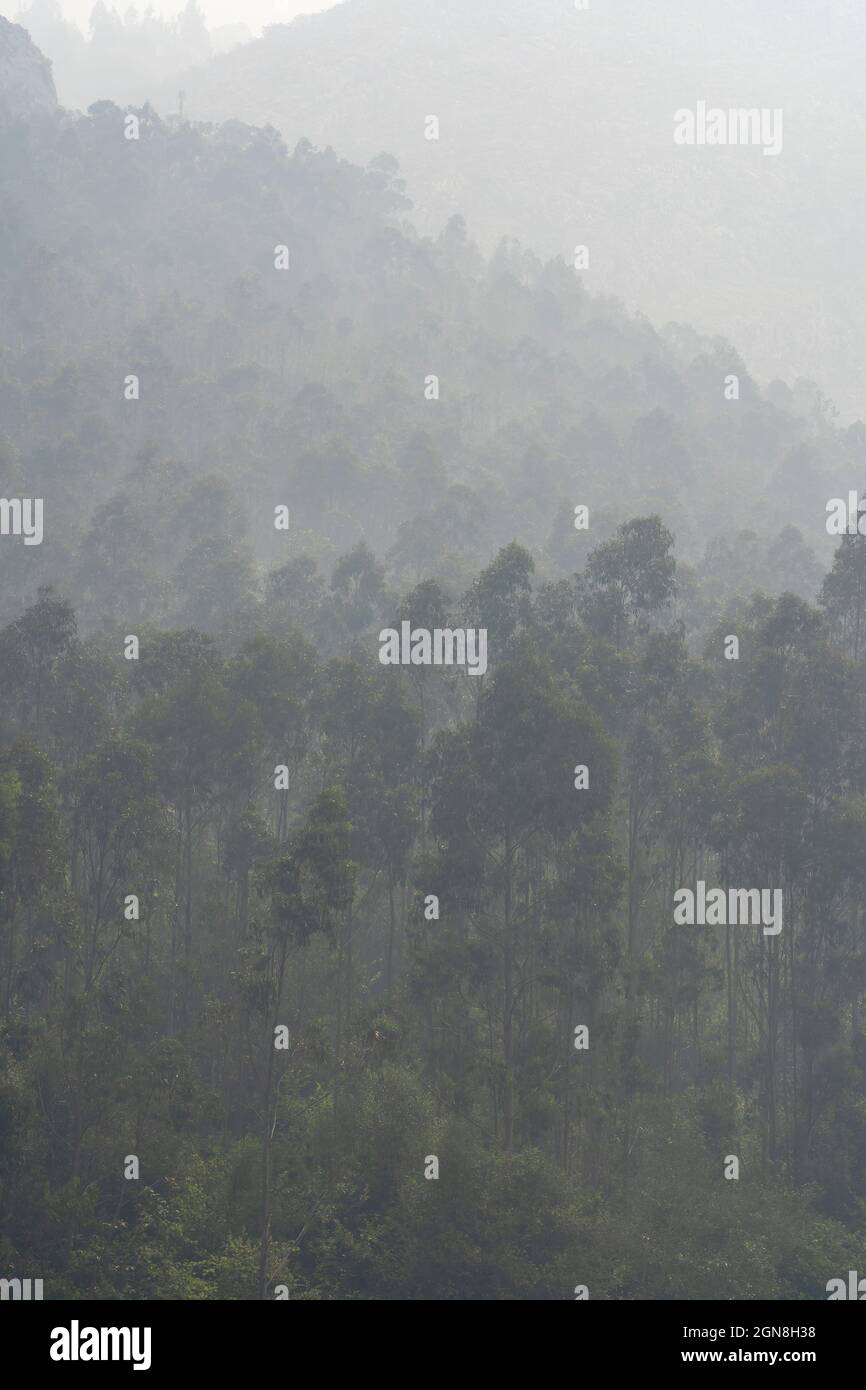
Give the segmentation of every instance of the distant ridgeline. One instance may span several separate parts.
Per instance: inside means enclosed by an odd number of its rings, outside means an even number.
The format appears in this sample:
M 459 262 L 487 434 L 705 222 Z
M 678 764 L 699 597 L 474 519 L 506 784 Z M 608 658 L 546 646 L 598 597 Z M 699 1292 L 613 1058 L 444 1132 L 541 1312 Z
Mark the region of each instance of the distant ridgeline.
M 261 594 L 290 558 L 329 569 L 363 542 L 373 549 L 396 593 L 425 576 L 459 589 L 514 536 L 530 549 L 542 580 L 573 574 L 627 517 L 659 513 L 715 602 L 757 588 L 812 597 L 833 551 L 824 526 L 827 499 L 858 485 L 866 429 L 836 429 L 823 395 L 813 386 L 757 388 L 734 349 L 678 326 L 659 332 L 612 300 L 590 297 L 580 278 L 581 259 L 543 263 L 511 241 L 485 261 L 456 216 L 435 240 L 415 235 L 397 162 L 383 154 L 363 170 L 303 142 L 289 155 L 274 131 L 232 122 L 212 128 L 100 101 L 84 116 L 56 109 L 48 65 L 17 25 L 0 24 L 0 297 L 0 474 L 8 518 L 0 551 L 4 620 L 18 613 L 40 585 L 57 584 L 76 604 L 85 627 L 120 612 L 168 622 L 193 617 L 205 628 Z M 45 528 L 39 544 L 15 532 L 14 517 L 38 499 Z M 208 594 L 194 615 L 178 592 Z
M 850 422 L 865 410 L 866 330 L 853 306 L 866 298 L 866 270 L 855 252 L 864 218 L 859 179 L 866 116 L 862 72 L 866 58 L 866 8 L 856 0 L 822 0 L 821 4 L 744 0 L 579 0 L 345 0 L 285 24 L 268 26 L 261 37 L 146 90 L 148 97 L 163 114 L 177 109 L 180 88 L 187 117 L 216 122 L 232 117 L 277 128 L 290 147 L 303 136 L 362 165 L 384 148 L 399 160 L 421 232 L 434 236 L 455 211 L 464 216 L 481 250 L 491 252 L 504 234 L 546 256 L 571 256 L 576 243 L 587 243 L 586 285 L 596 293 L 615 294 L 660 325 L 673 321 L 730 339 L 760 380 L 817 380 Z M 131 84 L 116 99 L 137 100 Z M 87 98 L 115 95 L 106 86 Z

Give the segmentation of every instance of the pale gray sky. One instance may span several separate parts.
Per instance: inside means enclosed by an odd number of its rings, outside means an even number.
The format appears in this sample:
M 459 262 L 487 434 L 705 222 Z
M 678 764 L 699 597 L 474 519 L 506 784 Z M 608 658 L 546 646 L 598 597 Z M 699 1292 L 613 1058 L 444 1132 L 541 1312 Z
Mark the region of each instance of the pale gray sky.
M 210 27 L 223 24 L 243 22 L 256 33 L 266 24 L 288 22 L 297 15 L 316 12 L 333 7 L 337 0 L 199 0 L 200 6 L 205 13 Z M 86 31 L 94 0 L 60 0 L 64 16 L 75 21 Z M 155 12 L 173 16 L 183 8 L 186 0 L 151 0 Z M 129 0 L 105 0 L 106 4 L 122 13 L 128 8 Z M 138 10 L 146 10 L 148 0 L 139 0 Z

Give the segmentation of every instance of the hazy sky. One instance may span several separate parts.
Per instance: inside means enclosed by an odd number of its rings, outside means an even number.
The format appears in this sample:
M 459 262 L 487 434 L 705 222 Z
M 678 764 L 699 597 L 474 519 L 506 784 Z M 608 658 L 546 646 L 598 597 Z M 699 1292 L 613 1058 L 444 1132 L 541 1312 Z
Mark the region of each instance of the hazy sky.
M 199 0 L 200 6 L 205 13 L 211 27 L 222 24 L 242 22 L 256 32 L 266 24 L 287 22 L 299 14 L 311 13 L 331 8 L 337 0 Z M 61 7 L 66 18 L 74 19 L 85 32 L 95 0 L 61 0 Z M 151 0 L 155 12 L 170 15 L 178 13 L 184 6 L 186 0 Z M 129 0 L 104 0 L 109 8 L 115 8 L 122 13 L 128 8 Z M 139 0 L 138 10 L 146 10 L 148 0 Z

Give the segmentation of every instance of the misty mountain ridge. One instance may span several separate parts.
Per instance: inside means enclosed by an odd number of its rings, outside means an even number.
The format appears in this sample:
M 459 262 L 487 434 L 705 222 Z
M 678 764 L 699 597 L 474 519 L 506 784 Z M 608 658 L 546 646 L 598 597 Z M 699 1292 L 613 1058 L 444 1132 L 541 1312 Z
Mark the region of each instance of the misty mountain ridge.
M 569 256 L 577 243 L 593 251 L 587 286 L 620 297 L 658 322 L 686 321 L 705 333 L 723 333 L 739 345 L 760 380 L 808 378 L 820 382 L 847 420 L 866 414 L 866 332 L 857 308 L 866 291 L 866 270 L 856 252 L 866 209 L 859 172 L 866 149 L 866 112 L 861 77 L 866 51 L 866 14 L 858 0 L 795 7 L 780 0 L 756 7 L 747 0 L 670 0 L 662 7 L 635 0 L 597 0 L 580 12 L 567 0 L 539 5 L 535 0 L 348 0 L 330 10 L 267 29 L 262 38 L 173 80 L 152 98 L 161 113 L 176 109 L 178 87 L 184 88 L 186 113 L 195 120 L 238 119 L 277 126 L 290 147 L 302 136 L 362 165 L 383 149 L 399 159 L 421 232 L 437 233 L 455 211 L 465 216 L 472 236 L 487 253 L 507 234 L 545 256 Z M 785 116 L 784 151 L 773 161 L 754 149 L 682 149 L 673 142 L 674 112 L 702 101 L 723 108 L 781 108 Z M 424 140 L 425 117 L 439 117 L 439 140 Z
M 822 392 L 806 383 L 760 390 L 734 348 L 680 325 L 659 332 L 613 299 L 588 292 L 593 280 L 562 260 L 545 262 L 508 239 L 487 259 L 475 248 L 459 215 L 435 238 L 418 236 L 398 165 L 385 154 L 363 170 L 303 140 L 290 156 L 275 132 L 231 120 L 214 128 L 138 109 L 138 138 L 130 141 L 125 111 L 101 101 L 85 116 L 58 111 L 51 122 L 13 126 L 3 134 L 0 192 L 8 209 L 0 271 L 0 384 L 7 493 L 46 497 L 45 544 L 2 552 L 6 599 L 20 605 L 39 583 L 60 583 L 80 601 L 84 620 L 104 612 L 163 612 L 152 575 L 145 584 L 126 537 L 145 535 L 167 574 L 196 560 L 223 589 L 220 603 L 197 610 L 196 621 L 244 603 L 286 551 L 272 524 L 275 505 L 292 508 L 292 547 L 327 567 L 361 541 L 388 560 L 390 581 L 398 590 L 430 572 L 457 585 L 515 536 L 515 510 L 542 577 L 574 573 L 590 549 L 630 516 L 658 512 L 677 535 L 680 558 L 695 565 L 731 546 L 742 555 L 742 586 L 813 595 L 832 546 L 824 527 L 827 498 L 846 495 L 862 462 L 863 427 L 837 428 Z M 589 508 L 590 530 L 575 531 L 576 507 Z M 739 379 L 739 400 L 725 398 L 732 374 Z M 275 269 L 282 244 L 291 268 Z

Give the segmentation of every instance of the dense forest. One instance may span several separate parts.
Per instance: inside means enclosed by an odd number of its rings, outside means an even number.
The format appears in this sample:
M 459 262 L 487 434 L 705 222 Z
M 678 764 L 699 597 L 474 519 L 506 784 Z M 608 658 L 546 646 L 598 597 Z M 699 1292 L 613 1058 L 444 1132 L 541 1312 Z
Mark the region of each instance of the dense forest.
M 56 107 L 34 50 L 0 20 L 0 60 L 34 76 L 33 99 L 0 117 L 0 493 L 43 501 L 43 537 L 0 536 L 0 1269 L 41 1276 L 49 1299 L 559 1300 L 564 1299 L 824 1299 L 827 1282 L 866 1263 L 866 709 L 866 535 L 828 536 L 826 502 L 862 485 L 864 425 L 841 428 L 817 387 L 757 384 L 733 347 L 680 326 L 662 330 L 589 289 L 570 263 L 541 260 L 510 240 L 485 257 L 458 216 L 435 237 L 417 234 L 397 160 L 383 153 L 364 168 L 237 121 L 211 126 L 101 101 L 80 115 Z M 675 894 L 698 884 L 781 893 L 782 927 L 677 924 Z M 486 669 L 381 662 L 383 632 L 410 628 L 486 631 Z

